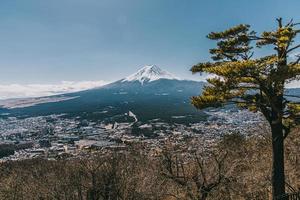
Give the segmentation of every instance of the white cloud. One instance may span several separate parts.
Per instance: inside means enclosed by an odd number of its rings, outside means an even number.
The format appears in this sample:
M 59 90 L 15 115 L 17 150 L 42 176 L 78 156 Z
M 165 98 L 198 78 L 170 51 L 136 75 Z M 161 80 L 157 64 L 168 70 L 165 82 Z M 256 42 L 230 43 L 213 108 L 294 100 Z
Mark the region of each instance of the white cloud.
M 49 96 L 52 95 L 60 94 L 85 90 L 101 86 L 108 84 L 104 81 L 77 81 L 79 82 L 71 81 L 63 81 L 57 84 L 24 84 L 26 85 L 18 84 L 0 84 L 0 99 L 18 98 L 33 97 Z
M 293 81 L 289 83 L 287 83 L 286 87 L 289 88 L 300 88 L 300 81 L 296 80 L 298 81 Z

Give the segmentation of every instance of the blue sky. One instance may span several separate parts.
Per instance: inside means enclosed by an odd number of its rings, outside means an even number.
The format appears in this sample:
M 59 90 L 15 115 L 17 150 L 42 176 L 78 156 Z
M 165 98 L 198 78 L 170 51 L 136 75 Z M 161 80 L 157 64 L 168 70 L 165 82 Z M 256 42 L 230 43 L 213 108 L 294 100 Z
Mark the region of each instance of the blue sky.
M 93 81 L 97 80 L 112 81 L 122 78 L 136 71 L 142 66 L 149 64 L 155 64 L 181 78 L 198 79 L 198 75 L 191 75 L 189 69 L 195 63 L 209 60 L 208 50 L 215 44 L 204 37 L 211 31 L 218 31 L 240 23 L 248 23 L 256 30 L 271 29 L 275 24 L 275 18 L 280 16 L 287 20 L 293 17 L 295 21 L 300 21 L 300 0 L 294 0 L 166 0 L 15 0 L 0 0 L 0 84 L 53 84 L 63 81 Z

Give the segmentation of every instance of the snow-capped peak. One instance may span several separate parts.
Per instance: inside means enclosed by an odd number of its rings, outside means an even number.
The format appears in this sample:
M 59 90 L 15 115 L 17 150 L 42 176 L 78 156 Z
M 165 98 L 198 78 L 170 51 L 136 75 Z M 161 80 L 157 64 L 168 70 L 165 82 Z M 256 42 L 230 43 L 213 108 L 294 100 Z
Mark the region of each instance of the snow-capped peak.
M 135 73 L 122 80 L 122 82 L 129 82 L 138 81 L 142 84 L 145 82 L 149 82 L 161 79 L 179 79 L 170 73 L 161 69 L 155 65 L 147 65 L 139 70 Z

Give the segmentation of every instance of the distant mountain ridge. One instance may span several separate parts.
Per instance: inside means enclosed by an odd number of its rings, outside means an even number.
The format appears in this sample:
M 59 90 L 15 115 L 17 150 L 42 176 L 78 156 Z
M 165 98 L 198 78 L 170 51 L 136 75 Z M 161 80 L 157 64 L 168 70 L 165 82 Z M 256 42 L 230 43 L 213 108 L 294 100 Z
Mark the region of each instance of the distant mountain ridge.
M 22 108 L 22 102 L 16 102 L 17 106 L 12 106 L 14 102 L 10 102 L 11 109 L 2 105 L 1 113 L 8 113 L 12 116 L 34 116 L 65 113 L 71 116 L 80 116 L 84 118 L 88 118 L 97 120 L 112 121 L 130 121 L 129 116 L 124 114 L 130 111 L 136 115 L 139 120 L 146 121 L 144 120 L 158 119 L 177 122 L 182 121 L 198 121 L 203 118 L 204 113 L 195 109 L 190 103 L 190 97 L 197 95 L 201 92 L 204 82 L 200 82 L 180 79 L 168 72 L 161 69 L 157 66 L 153 65 L 149 65 L 142 68 L 135 73 L 123 79 L 101 87 L 78 92 L 71 93 L 49 97 L 31 98 L 35 101 L 42 102 L 36 104 L 27 100 L 21 100 L 27 104 Z M 52 97 L 57 100 L 51 101 Z M 45 101 L 49 99 L 49 103 Z

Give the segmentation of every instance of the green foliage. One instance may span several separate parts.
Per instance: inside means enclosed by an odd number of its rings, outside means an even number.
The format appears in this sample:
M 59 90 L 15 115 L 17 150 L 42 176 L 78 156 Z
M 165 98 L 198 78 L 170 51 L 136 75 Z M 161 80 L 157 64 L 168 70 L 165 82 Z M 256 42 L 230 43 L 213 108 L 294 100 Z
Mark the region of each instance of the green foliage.
M 217 48 L 211 49 L 210 48 L 210 52 L 212 55 L 212 59 L 216 61 L 221 60 L 237 60 L 239 55 L 240 56 L 244 56 L 252 47 L 248 46 L 250 41 L 248 35 L 248 34 L 253 36 L 254 32 L 248 33 L 249 31 L 250 26 L 248 25 L 241 24 L 241 25 L 236 26 L 222 32 L 214 32 L 210 33 L 207 37 L 213 40 L 217 40 Z
M 217 41 L 216 48 L 210 50 L 212 62 L 205 62 L 194 65 L 190 70 L 194 73 L 206 73 L 215 75 L 215 77 L 207 80 L 209 84 L 205 87 L 203 92 L 200 96 L 192 97 L 192 104 L 196 107 L 200 109 L 208 107 L 217 107 L 229 102 L 234 103 L 243 108 L 247 108 L 252 111 L 261 111 L 270 123 L 275 120 L 280 120 L 285 127 L 286 131 L 298 123 L 297 118 L 299 111 L 295 109 L 296 102 L 291 102 L 289 98 L 284 94 L 285 90 L 285 83 L 299 78 L 300 72 L 300 68 L 299 59 L 295 61 L 290 61 L 289 57 L 300 45 L 294 45 L 295 38 L 300 31 L 296 28 L 297 24 L 290 22 L 282 26 L 282 20 L 277 18 L 278 24 L 277 30 L 263 32 L 259 37 L 254 31 L 250 31 L 250 26 L 242 24 L 231 28 L 222 32 L 212 32 L 207 37 L 212 40 Z M 268 55 L 257 58 L 252 58 L 257 48 L 261 48 L 267 46 L 271 46 L 275 50 Z

